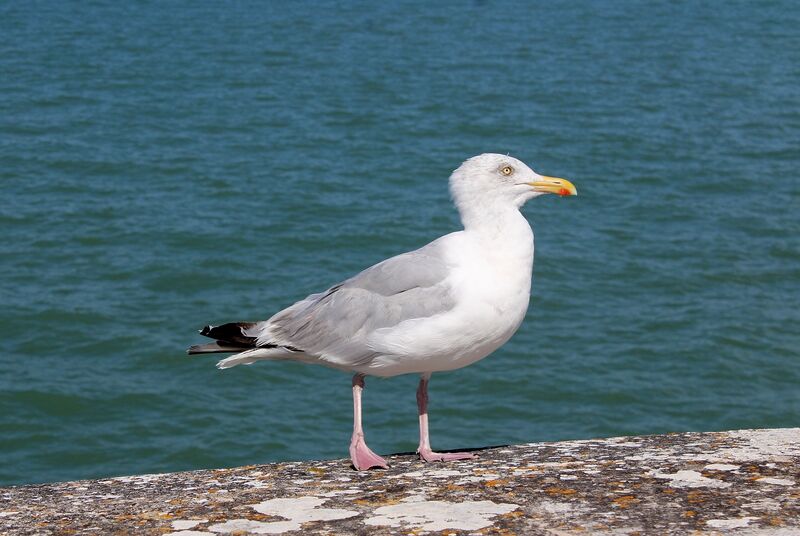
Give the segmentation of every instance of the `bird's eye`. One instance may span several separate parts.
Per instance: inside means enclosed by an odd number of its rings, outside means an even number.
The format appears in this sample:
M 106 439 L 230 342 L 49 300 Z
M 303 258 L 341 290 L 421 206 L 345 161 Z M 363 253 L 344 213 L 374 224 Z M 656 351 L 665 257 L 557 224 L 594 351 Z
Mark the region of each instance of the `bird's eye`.
M 501 168 L 501 173 L 506 176 L 509 176 L 513 174 L 514 170 L 511 166 L 503 166 L 505 167 Z

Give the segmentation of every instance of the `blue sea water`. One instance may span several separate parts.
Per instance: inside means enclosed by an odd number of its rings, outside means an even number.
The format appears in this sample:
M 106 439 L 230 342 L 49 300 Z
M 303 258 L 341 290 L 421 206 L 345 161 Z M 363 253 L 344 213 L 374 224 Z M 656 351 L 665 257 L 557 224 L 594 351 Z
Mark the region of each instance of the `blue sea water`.
M 435 449 L 673 431 L 800 425 L 800 3 L 776 0 L 760 2 L 474 2 L 433 4 L 344 2 L 9 2 L 0 4 L 0 368 L 0 485 L 290 460 L 346 456 L 351 426 L 350 378 L 339 371 L 288 363 L 267 363 L 218 372 L 214 357 L 188 358 L 183 349 L 201 341 L 195 330 L 207 323 L 261 319 L 392 254 L 415 248 L 459 226 L 447 192 L 447 175 L 466 158 L 482 152 L 510 152 L 544 174 L 570 177 L 579 189 L 579 198 L 537 198 L 524 209 L 536 232 L 536 257 L 530 313 L 512 342 L 478 364 L 431 379 L 431 434 Z M 366 380 L 365 427 L 370 446 L 379 453 L 414 450 L 417 438 L 414 376 Z

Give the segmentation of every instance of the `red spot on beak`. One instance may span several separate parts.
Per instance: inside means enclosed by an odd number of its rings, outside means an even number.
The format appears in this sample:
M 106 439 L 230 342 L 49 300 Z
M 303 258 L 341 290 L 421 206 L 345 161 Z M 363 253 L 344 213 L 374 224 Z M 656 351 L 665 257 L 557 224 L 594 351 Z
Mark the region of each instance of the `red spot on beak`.
M 567 196 L 571 194 L 571 193 L 568 189 L 564 188 L 561 188 L 558 193 L 558 195 L 563 196 Z

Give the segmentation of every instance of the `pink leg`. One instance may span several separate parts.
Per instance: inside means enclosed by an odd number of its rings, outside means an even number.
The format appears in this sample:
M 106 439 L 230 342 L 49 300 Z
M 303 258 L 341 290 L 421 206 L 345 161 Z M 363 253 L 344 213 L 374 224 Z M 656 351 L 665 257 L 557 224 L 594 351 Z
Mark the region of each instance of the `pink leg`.
M 352 463 L 357 470 L 365 470 L 374 467 L 388 468 L 387 462 L 368 448 L 365 441 L 361 420 L 361 393 L 364 387 L 364 376 L 360 374 L 356 374 L 352 379 L 354 410 L 354 427 L 349 450 Z
M 432 451 L 429 440 L 427 408 L 428 400 L 427 389 L 430 375 L 422 374 L 417 392 L 417 399 L 419 416 L 420 434 L 420 442 L 417 451 L 421 459 L 427 462 L 440 461 L 446 461 L 475 458 L 475 455 L 470 453 L 439 453 Z

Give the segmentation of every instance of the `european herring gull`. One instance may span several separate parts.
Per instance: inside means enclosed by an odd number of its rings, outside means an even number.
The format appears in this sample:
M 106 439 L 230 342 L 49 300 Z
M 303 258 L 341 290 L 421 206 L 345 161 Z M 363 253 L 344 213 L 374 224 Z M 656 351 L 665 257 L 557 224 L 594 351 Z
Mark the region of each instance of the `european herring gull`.
M 472 458 L 470 453 L 437 453 L 431 449 L 428 431 L 428 384 L 432 373 L 457 369 L 483 359 L 510 339 L 522 322 L 529 304 L 534 249 L 533 230 L 519 210 L 526 201 L 544 194 L 577 195 L 575 186 L 567 180 L 539 175 L 518 159 L 500 154 L 484 154 L 468 159 L 450 175 L 449 187 L 464 229 L 439 238 L 417 250 L 389 258 L 320 293 L 311 295 L 263 321 L 230 323 L 205 327 L 199 332 L 217 342 L 189 347 L 188 353 L 236 353 L 216 364 L 221 369 L 263 360 L 287 360 L 324 365 L 353 373 L 354 427 L 349 450 L 354 468 L 388 467 L 387 462 L 367 447 L 361 423 L 361 395 L 367 375 L 386 377 L 410 373 L 421 374 L 417 395 L 420 436 L 418 455 L 427 462 Z

